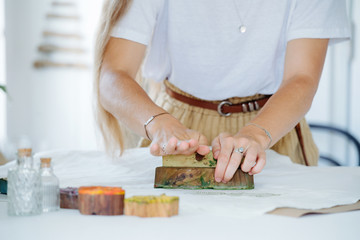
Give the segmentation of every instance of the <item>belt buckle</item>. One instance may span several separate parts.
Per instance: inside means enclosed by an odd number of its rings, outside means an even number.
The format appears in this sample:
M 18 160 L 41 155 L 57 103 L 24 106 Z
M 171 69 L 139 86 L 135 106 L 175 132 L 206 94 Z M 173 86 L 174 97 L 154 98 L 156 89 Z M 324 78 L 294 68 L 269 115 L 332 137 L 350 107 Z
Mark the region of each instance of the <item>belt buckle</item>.
M 221 116 L 225 116 L 226 117 L 231 115 L 230 111 L 229 113 L 226 113 L 222 112 L 222 108 L 224 105 L 228 105 L 229 106 L 233 105 L 231 102 L 227 101 L 222 101 L 222 102 L 218 104 L 217 109 L 218 112 Z
M 245 103 L 243 103 L 242 106 L 243 113 L 252 112 L 260 109 L 258 102 L 255 100 L 256 101 L 252 101 Z

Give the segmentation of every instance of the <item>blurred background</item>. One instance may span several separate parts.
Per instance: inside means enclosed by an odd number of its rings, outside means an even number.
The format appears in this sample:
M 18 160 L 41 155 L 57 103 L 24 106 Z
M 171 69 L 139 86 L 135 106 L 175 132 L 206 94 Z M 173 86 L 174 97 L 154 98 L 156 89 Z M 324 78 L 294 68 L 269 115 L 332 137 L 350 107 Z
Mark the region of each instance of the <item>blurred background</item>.
M 93 68 L 92 63 L 94 38 L 103 0 L 0 0 L 0 163 L 14 158 L 14 153 L 18 147 L 31 145 L 35 152 L 58 149 L 71 150 L 102 150 L 100 136 L 97 132 L 92 111 L 92 79 Z M 360 44 L 358 36 L 360 32 L 360 0 L 347 0 L 348 12 L 352 27 L 353 40 L 328 47 L 329 49 L 320 86 L 312 107 L 307 116 L 308 122 L 325 126 L 331 126 L 351 134 L 356 139 L 360 139 L 360 109 L 357 98 L 360 94 Z M 354 142 L 346 140 L 344 133 L 334 134 L 314 127 L 314 134 L 320 149 L 340 161 L 340 165 L 357 165 L 359 160 Z

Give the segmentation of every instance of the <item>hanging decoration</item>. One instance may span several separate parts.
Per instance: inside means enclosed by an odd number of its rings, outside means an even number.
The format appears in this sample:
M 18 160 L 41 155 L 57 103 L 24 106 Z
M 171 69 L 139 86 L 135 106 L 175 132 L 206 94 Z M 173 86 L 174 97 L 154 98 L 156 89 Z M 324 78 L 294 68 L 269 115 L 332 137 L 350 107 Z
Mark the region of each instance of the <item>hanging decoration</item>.
M 48 67 L 65 68 L 71 68 L 86 69 L 89 67 L 86 61 L 86 49 L 82 46 L 84 45 L 83 41 L 84 39 L 80 32 L 81 19 L 79 15 L 76 0 L 55 0 L 51 2 L 51 9 L 45 16 L 45 28 L 42 34 L 42 41 L 37 48 L 39 55 L 38 59 L 34 63 L 34 68 L 44 68 Z

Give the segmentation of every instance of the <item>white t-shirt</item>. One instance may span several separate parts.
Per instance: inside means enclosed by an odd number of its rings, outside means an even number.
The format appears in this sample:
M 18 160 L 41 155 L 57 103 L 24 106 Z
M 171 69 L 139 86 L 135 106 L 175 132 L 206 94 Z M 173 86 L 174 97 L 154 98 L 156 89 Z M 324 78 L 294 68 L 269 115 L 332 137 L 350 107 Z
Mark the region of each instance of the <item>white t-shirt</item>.
M 129 10 L 118 22 L 114 27 L 111 35 L 118 38 L 122 38 L 148 45 L 149 49 L 143 71 L 144 76 L 161 81 L 167 77 L 171 83 L 184 91 L 197 97 L 207 100 L 221 100 L 236 96 L 241 97 L 253 95 L 257 93 L 266 94 L 272 94 L 277 91 L 282 81 L 286 46 L 288 41 L 300 38 L 330 38 L 330 44 L 350 37 L 350 30 L 346 12 L 345 0 L 134 0 Z M 239 25 L 246 25 L 246 33 L 240 33 Z

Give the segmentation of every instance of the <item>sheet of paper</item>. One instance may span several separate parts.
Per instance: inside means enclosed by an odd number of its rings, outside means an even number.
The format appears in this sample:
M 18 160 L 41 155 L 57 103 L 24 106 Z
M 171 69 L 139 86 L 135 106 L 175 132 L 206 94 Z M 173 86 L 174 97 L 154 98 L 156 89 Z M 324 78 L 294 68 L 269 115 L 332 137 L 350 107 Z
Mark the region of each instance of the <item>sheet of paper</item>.
M 268 212 L 268 214 L 279 215 L 291 217 L 301 217 L 306 215 L 315 214 L 324 214 L 337 213 L 351 211 L 360 210 L 360 201 L 357 202 L 353 204 L 344 205 L 340 205 L 329 208 L 318 209 L 312 210 L 307 209 L 289 208 L 276 208 L 275 210 Z

